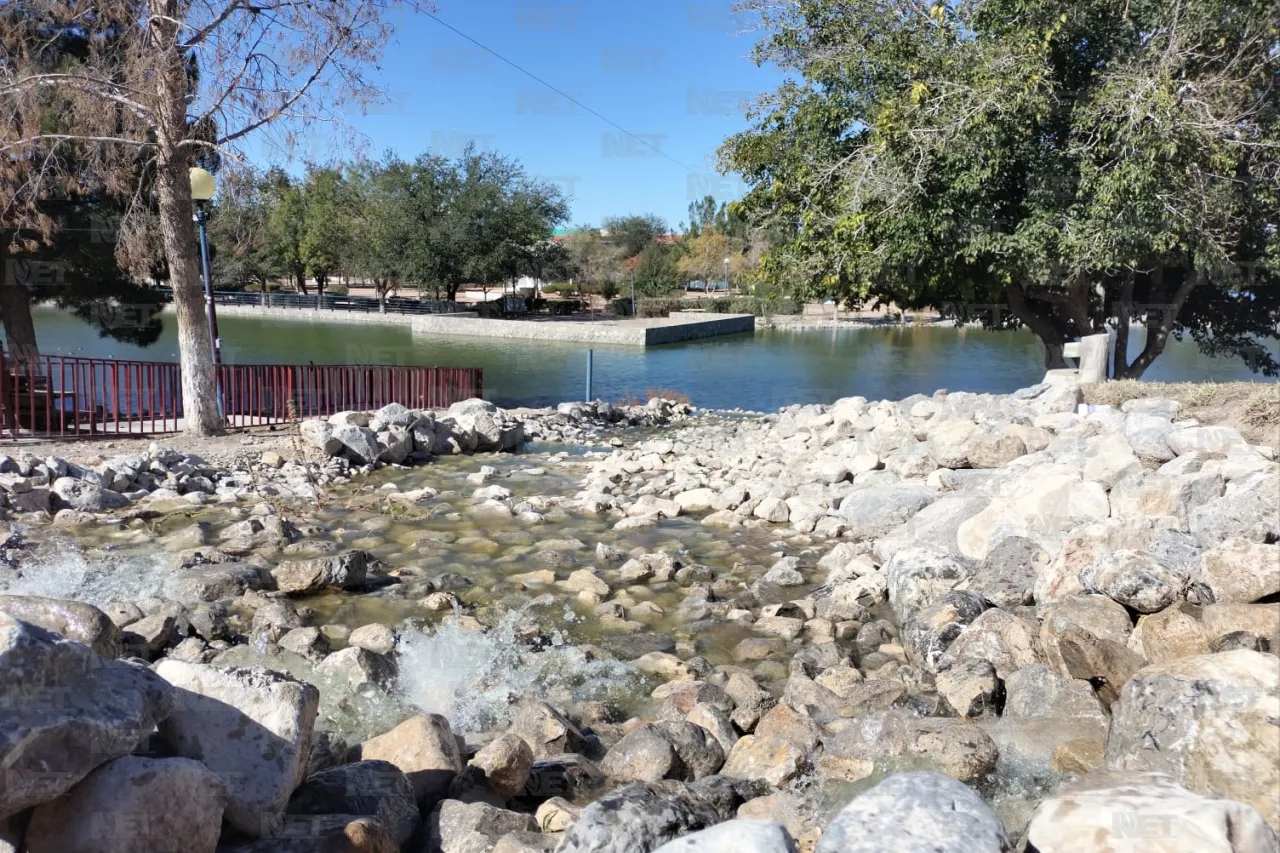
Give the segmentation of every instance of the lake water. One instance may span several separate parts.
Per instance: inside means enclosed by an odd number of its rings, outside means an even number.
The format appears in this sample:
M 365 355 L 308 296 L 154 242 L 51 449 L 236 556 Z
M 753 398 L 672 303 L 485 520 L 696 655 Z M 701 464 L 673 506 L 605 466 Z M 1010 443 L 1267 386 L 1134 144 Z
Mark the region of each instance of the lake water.
M 826 402 L 856 394 L 872 399 L 893 399 L 943 389 L 1001 393 L 1036 383 L 1044 375 L 1042 346 L 1029 332 L 986 332 L 975 328 L 894 327 L 832 330 L 770 330 L 652 348 L 595 347 L 593 396 L 613 401 L 631 397 L 643 400 L 649 390 L 668 389 L 685 393 L 696 406 L 769 410 L 793 403 Z M 226 315 L 218 319 L 228 363 L 364 363 L 484 368 L 485 396 L 502 406 L 544 406 L 585 396 L 586 344 L 416 335 L 406 326 L 300 322 Z M 42 308 L 34 313 L 42 353 L 166 361 L 178 359 L 173 317 L 166 315 L 164 332 L 156 344 L 145 349 L 99 337 L 96 330 L 64 312 Z M 1205 358 L 1191 342 L 1172 342 L 1144 378 L 1157 381 L 1257 379 L 1240 360 Z M 1143 345 L 1141 332 L 1130 343 L 1135 352 Z

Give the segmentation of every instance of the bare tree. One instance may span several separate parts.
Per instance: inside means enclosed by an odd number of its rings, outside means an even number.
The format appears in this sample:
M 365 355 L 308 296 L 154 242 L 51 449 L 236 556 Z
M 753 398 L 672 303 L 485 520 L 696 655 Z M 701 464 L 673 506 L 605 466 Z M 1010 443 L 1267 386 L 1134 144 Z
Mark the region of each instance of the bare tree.
M 85 181 L 96 182 L 109 192 L 131 199 L 120 227 L 117 255 L 123 265 L 140 272 L 151 265 L 152 253 L 145 250 L 151 229 L 159 231 L 177 313 L 186 431 L 207 435 L 220 429 L 211 343 L 205 323 L 198 251 L 193 234 L 189 167 L 242 157 L 242 147 L 252 136 L 288 152 L 324 123 L 340 123 L 353 105 L 363 108 L 383 95 L 367 76 L 393 32 L 389 14 L 396 8 L 419 9 L 417 0 L 12 0 L 0 12 L 0 223 L 21 224 L 47 234 L 56 225 L 41 216 L 38 205 L 43 193 Z M 92 33 L 76 62 L 50 60 L 58 41 L 68 32 Z M 139 183 L 140 168 L 154 179 Z

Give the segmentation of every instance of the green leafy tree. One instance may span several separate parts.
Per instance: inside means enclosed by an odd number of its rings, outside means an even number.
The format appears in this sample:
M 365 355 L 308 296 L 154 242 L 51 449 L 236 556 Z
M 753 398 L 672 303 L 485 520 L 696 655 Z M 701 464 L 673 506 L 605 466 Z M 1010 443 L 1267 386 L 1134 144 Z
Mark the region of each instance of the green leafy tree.
M 274 169 L 266 175 L 263 184 L 264 205 L 266 210 L 262 250 L 265 268 L 269 275 L 286 278 L 292 282 L 298 293 L 308 294 L 306 261 L 302 248 L 305 231 L 306 206 L 302 191 L 283 170 Z
M 764 259 L 765 274 L 807 296 L 835 295 L 853 306 L 872 298 L 947 308 L 998 329 L 1024 325 L 1042 338 L 1049 367 L 1063 366 L 1064 342 L 1114 326 L 1118 337 L 1113 375 L 1140 377 L 1173 336 L 1190 336 L 1208 353 L 1238 355 L 1269 376 L 1280 368 L 1264 346 L 1280 322 L 1280 168 L 1280 57 L 1274 4 L 1263 0 L 1088 0 L 1070 5 L 1038 0 L 920 4 L 906 0 L 851 0 L 837 5 L 817 0 L 751 1 L 769 34 L 757 47 L 757 60 L 776 62 L 792 75 L 753 112 L 753 127 L 725 142 L 720 165 L 741 172 L 751 189 L 738 207 L 752 223 L 772 228 L 778 240 Z M 1145 346 L 1132 361 L 1127 355 L 1130 322 L 1145 326 Z
M 330 277 L 340 266 L 349 241 L 347 188 L 340 170 L 329 167 L 309 167 L 301 191 L 303 215 L 298 251 L 306 272 L 316 283 L 317 292 L 322 295 L 327 287 Z
M 633 260 L 635 261 L 633 269 L 637 294 L 647 296 L 660 296 L 678 290 L 683 280 L 680 266 L 681 252 L 679 245 L 654 243 L 645 247 Z
M 623 257 L 620 250 L 610 241 L 603 238 L 599 230 L 589 226 L 580 226 L 566 238 L 565 247 L 572 261 L 573 267 L 573 276 L 580 293 L 584 285 L 598 285 L 602 282 L 617 279 Z
M 624 258 L 634 257 L 662 236 L 668 233 L 668 226 L 665 220 L 654 214 L 630 214 L 625 216 L 609 217 L 604 220 L 603 229 L 608 232 L 609 238 L 619 250 Z

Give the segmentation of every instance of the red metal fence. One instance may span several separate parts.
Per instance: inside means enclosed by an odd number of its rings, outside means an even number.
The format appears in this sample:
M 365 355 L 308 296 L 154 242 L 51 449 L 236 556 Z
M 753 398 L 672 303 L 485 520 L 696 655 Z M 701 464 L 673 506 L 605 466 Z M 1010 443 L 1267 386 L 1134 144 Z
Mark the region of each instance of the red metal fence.
M 137 435 L 181 432 L 183 412 L 180 367 L 174 363 L 54 356 L 44 355 L 15 361 L 0 351 L 0 438 Z M 222 365 L 218 366 L 219 400 L 226 427 L 273 424 L 303 417 L 326 416 L 343 410 L 371 410 L 396 401 L 410 408 L 443 408 L 461 400 L 483 396 L 482 369 L 462 368 L 321 365 Z

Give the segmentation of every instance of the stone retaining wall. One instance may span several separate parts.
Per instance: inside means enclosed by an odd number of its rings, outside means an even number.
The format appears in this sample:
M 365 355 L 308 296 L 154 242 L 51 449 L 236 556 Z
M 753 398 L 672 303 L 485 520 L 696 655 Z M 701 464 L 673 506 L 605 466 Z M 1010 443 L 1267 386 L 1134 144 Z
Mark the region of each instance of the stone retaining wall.
M 552 320 L 504 320 L 481 318 L 474 312 L 432 315 L 387 314 L 249 306 L 218 306 L 218 314 L 268 317 L 305 322 L 342 322 L 362 324 L 390 323 L 410 326 L 415 333 L 444 335 L 541 340 L 631 346 L 651 346 L 722 335 L 754 332 L 756 317 L 747 315 L 688 312 L 651 320 L 556 321 Z

